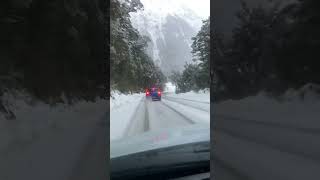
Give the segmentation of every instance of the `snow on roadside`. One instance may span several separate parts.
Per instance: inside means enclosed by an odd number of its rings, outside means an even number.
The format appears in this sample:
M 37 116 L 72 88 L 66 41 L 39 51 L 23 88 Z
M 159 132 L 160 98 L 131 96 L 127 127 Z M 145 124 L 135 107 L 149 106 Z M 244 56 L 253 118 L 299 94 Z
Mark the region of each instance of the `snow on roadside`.
M 203 102 L 207 102 L 210 103 L 210 90 L 208 89 L 204 89 L 206 90 L 201 90 L 198 92 L 191 91 L 189 92 L 176 94 L 172 93 L 174 94 L 167 94 L 168 97 L 181 98 L 191 100 L 199 101 Z
M 130 121 L 134 114 L 138 106 L 145 94 L 143 93 L 127 94 L 129 95 L 123 94 L 117 91 L 113 91 L 111 94 L 110 103 L 110 141 L 122 138 L 128 125 L 129 125 Z
M 31 103 L 31 98 L 27 94 L 20 92 L 16 92 L 13 94 L 4 94 L 3 99 L 7 102 L 7 106 L 14 112 L 16 119 L 12 120 L 8 120 L 4 118 L 3 114 L 0 113 L 0 153 L 20 149 L 27 146 L 45 136 L 49 133 L 58 133 L 81 124 L 88 124 L 102 118 L 106 113 L 106 107 L 107 101 L 102 99 L 98 99 L 94 102 L 81 101 L 76 103 L 73 105 L 69 105 L 60 103 L 55 106 L 52 106 L 33 99 Z
M 298 127 L 313 128 L 320 128 L 320 120 L 319 122 L 320 113 L 319 109 L 320 105 L 320 99 L 319 94 L 315 93 L 315 91 L 320 90 L 309 84 L 298 90 L 289 90 L 280 98 L 278 100 L 267 96 L 266 93 L 262 92 L 255 96 L 248 97 L 238 100 L 229 100 L 214 104 L 214 113 L 244 118 L 250 120 L 254 120 L 266 122 L 270 122 L 290 124 L 294 125 Z M 310 86 L 314 88 L 313 90 Z
M 168 81 L 165 85 L 165 87 L 164 92 L 169 93 L 175 93 L 176 89 L 176 87 L 173 83 L 169 82 Z

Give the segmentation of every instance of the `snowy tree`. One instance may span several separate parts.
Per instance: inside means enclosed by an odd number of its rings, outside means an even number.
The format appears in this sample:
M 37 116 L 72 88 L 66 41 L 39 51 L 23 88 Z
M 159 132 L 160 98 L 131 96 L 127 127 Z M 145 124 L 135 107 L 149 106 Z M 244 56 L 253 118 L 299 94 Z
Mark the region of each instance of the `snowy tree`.
M 196 84 L 199 89 L 208 88 L 210 87 L 210 16 L 208 19 L 203 21 L 203 24 L 200 30 L 195 37 L 192 38 L 193 42 L 191 48 L 192 46 L 192 53 L 194 57 L 194 61 L 198 64 L 198 72 L 196 77 L 197 79 Z
M 147 87 L 155 84 L 159 81 L 160 85 L 164 80 L 162 72 L 155 65 L 153 61 L 146 53 L 147 43 L 151 40 L 147 37 L 141 36 L 137 30 L 132 26 L 129 13 L 134 12 L 144 7 L 139 0 L 131 1 L 126 0 L 121 2 L 116 0 L 111 0 L 111 39 L 110 43 L 111 50 L 110 52 L 111 86 L 123 92 L 134 91 L 140 91 Z
M 193 61 L 195 62 L 185 64 L 185 68 L 182 73 L 175 72 L 171 77 L 174 81 L 177 87 L 177 92 L 185 92 L 193 90 L 197 91 L 206 88 L 210 88 L 210 16 L 208 19 L 203 21 L 203 24 L 200 30 L 195 37 L 192 38 L 193 42 L 191 48 L 192 46 L 192 53 L 194 58 Z

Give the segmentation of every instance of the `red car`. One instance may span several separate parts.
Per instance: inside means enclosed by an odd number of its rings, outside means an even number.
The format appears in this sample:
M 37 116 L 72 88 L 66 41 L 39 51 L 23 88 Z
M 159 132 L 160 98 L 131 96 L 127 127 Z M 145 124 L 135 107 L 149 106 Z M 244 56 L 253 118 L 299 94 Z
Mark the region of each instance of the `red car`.
M 151 92 L 150 89 L 146 89 L 146 96 L 147 98 L 151 96 Z

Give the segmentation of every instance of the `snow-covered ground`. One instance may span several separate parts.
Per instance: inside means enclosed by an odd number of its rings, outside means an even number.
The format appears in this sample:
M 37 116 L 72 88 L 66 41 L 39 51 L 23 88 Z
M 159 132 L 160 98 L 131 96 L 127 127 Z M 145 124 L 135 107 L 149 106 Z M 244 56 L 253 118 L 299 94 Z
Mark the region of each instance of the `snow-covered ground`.
M 210 115 L 209 92 L 207 91 L 196 93 L 195 92 L 185 93 L 187 99 L 183 99 L 185 96 L 174 93 L 175 89 L 174 85 L 170 83 L 167 83 L 163 93 L 161 101 L 153 101 L 149 98 L 146 98 L 144 93 L 138 94 L 131 94 L 127 95 L 116 92 L 112 93 L 113 98 L 111 98 L 110 103 L 111 110 L 110 117 L 110 137 L 111 141 L 139 134 L 147 131 L 151 131 L 164 128 L 174 128 L 194 124 L 202 123 L 210 125 Z
M 7 102 L 7 106 L 10 107 L 16 116 L 16 119 L 12 120 L 8 120 L 4 118 L 3 114 L 0 113 L 0 153 L 4 151 L 10 151 L 14 149 L 18 149 L 31 143 L 38 139 L 43 135 L 53 132 L 58 132 L 64 129 L 72 128 L 76 123 L 83 123 L 89 119 L 99 119 L 106 115 L 106 100 L 98 100 L 95 102 L 89 102 L 81 101 L 71 106 L 64 104 L 59 104 L 53 107 L 38 101 L 31 102 L 30 97 L 25 94 L 17 92 L 15 95 L 9 94 L 4 95 L 3 99 Z
M 276 99 L 269 97 L 266 93 L 262 92 L 255 96 L 244 98 L 240 100 L 229 100 L 219 103 L 213 104 L 213 121 L 216 122 L 215 129 L 212 133 L 215 135 L 218 148 L 216 148 L 215 154 L 219 159 L 232 167 L 238 172 L 248 177 L 248 179 L 301 179 L 305 178 L 310 179 L 316 179 L 313 177 L 319 177 L 320 172 L 319 159 L 320 142 L 319 139 L 320 122 L 319 121 L 320 113 L 319 109 L 320 105 L 320 100 L 319 93 L 320 88 L 315 85 L 309 84 L 298 90 L 288 90 L 283 96 Z
M 314 128 L 315 126 L 320 128 L 320 123 L 319 118 L 320 96 L 310 89 L 310 84 L 305 86 L 299 90 L 288 90 L 287 93 L 278 99 L 271 98 L 262 92 L 256 96 L 252 96 L 239 100 L 228 100 L 220 103 L 214 104 L 214 113 L 221 114 L 226 114 L 230 116 L 241 117 L 246 119 L 266 122 L 270 122 L 290 124 L 299 127 Z
M 142 99 L 145 95 L 144 93 L 136 94 L 122 94 L 116 91 L 111 92 L 110 105 L 110 139 L 112 140 L 122 138 L 123 135 L 133 116 L 134 115 L 137 108 L 142 101 Z
M 16 115 L 16 119 L 10 120 L 5 119 L 1 113 L 0 119 L 0 179 L 22 179 L 26 177 L 33 179 L 68 179 L 73 169 L 79 161 L 83 151 L 88 143 L 89 139 L 96 131 L 96 127 L 105 124 L 107 111 L 106 106 L 108 100 L 98 99 L 94 102 L 79 101 L 73 105 L 61 104 L 53 106 L 34 100 L 24 93 L 18 92 L 14 94 L 7 94 L 3 97 L 7 104 Z
M 210 112 L 209 110 L 210 106 L 211 105 L 207 104 L 205 109 L 208 109 L 208 112 L 207 110 L 203 110 L 199 108 L 195 108 L 197 104 L 196 103 L 194 107 L 190 102 L 183 103 L 183 104 L 178 101 L 172 101 L 164 98 L 163 101 L 166 105 L 168 105 L 184 115 L 190 119 L 195 123 L 206 123 L 210 122 Z

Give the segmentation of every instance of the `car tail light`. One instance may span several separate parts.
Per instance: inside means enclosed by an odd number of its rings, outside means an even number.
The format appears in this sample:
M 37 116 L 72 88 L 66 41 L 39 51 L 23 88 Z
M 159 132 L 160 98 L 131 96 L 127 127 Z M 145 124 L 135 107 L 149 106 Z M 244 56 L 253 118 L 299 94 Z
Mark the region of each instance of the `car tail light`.
M 158 94 L 161 95 L 161 92 L 159 91 L 158 90 Z
M 149 93 L 147 90 L 146 94 L 148 95 Z

